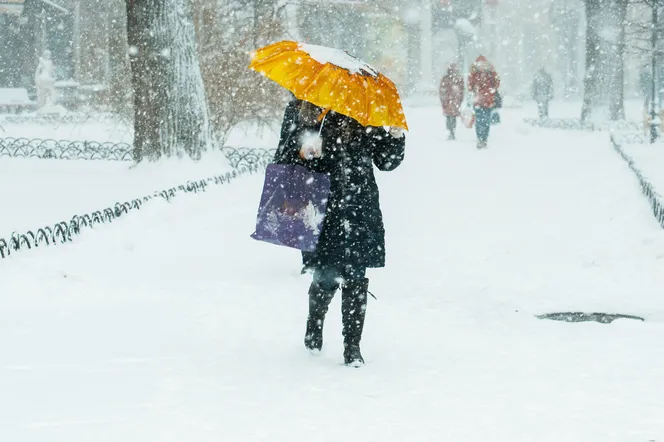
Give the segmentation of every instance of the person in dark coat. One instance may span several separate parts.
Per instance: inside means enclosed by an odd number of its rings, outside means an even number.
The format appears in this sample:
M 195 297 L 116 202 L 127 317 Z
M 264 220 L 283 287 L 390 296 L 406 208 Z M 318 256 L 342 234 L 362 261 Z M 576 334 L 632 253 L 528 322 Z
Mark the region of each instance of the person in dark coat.
M 274 156 L 273 162 L 279 163 L 284 154 L 283 150 L 286 143 L 290 138 L 291 134 L 296 131 L 299 120 L 299 114 L 302 101 L 297 99 L 293 95 L 285 109 L 280 134 L 280 138 L 278 146 Z
M 327 174 L 331 182 L 330 195 L 316 252 L 302 252 L 304 264 L 313 270 L 313 281 L 309 290 L 309 308 L 304 343 L 309 350 L 321 350 L 323 342 L 323 323 L 330 303 L 338 288 L 342 290 L 342 315 L 345 364 L 355 366 L 365 364 L 359 347 L 365 319 L 369 281 L 366 277 L 366 268 L 385 267 L 385 234 L 379 202 L 379 191 L 375 180 L 373 165 L 383 171 L 392 171 L 401 164 L 405 153 L 405 136 L 401 128 L 364 127 L 354 119 L 332 111 L 325 114 L 322 109 L 306 101 L 294 100 L 287 106 L 282 126 L 282 139 L 275 159 L 280 163 L 301 165 L 315 172 Z M 299 109 L 297 118 L 293 118 L 295 108 Z
M 549 113 L 548 111 L 549 103 L 553 98 L 553 82 L 551 77 L 544 68 L 541 68 L 535 75 L 532 86 L 532 95 L 538 106 L 539 119 L 548 118 Z
M 464 96 L 464 81 L 463 76 L 455 63 L 451 63 L 448 67 L 446 74 L 442 77 L 439 88 L 439 96 L 446 120 L 446 127 L 449 132 L 448 140 L 455 140 L 455 134 L 457 118 L 460 114 L 460 109 Z

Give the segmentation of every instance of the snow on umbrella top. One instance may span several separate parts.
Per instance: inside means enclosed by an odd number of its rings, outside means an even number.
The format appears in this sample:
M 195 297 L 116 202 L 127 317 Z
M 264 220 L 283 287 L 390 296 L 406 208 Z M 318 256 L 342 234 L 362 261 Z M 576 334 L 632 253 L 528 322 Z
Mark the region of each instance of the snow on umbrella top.
M 404 113 L 398 92 L 393 82 L 366 63 L 338 49 L 287 41 L 282 41 L 264 47 L 252 53 L 252 59 L 249 68 L 261 73 L 290 91 L 299 99 L 307 101 L 327 110 L 332 110 L 355 119 L 364 126 L 394 126 L 408 129 Z
M 330 63 L 346 70 L 353 74 L 367 74 L 377 78 L 379 73 L 368 64 L 344 51 L 333 48 L 303 43 L 299 43 L 299 48 L 303 51 L 307 53 L 315 60 L 322 64 Z

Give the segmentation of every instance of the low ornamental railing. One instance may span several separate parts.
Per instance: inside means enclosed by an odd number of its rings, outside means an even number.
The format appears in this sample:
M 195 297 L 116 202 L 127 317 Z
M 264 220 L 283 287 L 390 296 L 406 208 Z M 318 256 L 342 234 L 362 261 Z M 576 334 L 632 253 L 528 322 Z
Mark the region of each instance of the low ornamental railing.
M 13 233 L 9 239 L 0 238 L 0 258 L 6 258 L 17 252 L 35 249 L 45 246 L 55 245 L 72 241 L 74 237 L 80 235 L 85 228 L 91 228 L 97 225 L 110 223 L 134 211 L 140 210 L 148 202 L 160 198 L 170 201 L 177 196 L 189 193 L 196 193 L 205 191 L 208 186 L 228 184 L 242 175 L 255 173 L 262 169 L 267 163 L 262 158 L 270 156 L 270 152 L 265 150 L 265 154 L 258 155 L 254 152 L 252 158 L 256 159 L 254 163 L 243 162 L 231 172 L 206 178 L 201 180 L 191 181 L 179 186 L 157 191 L 152 194 L 121 203 L 85 214 L 75 215 L 68 221 L 62 221 L 52 225 L 29 231 L 25 233 Z
M 612 134 L 612 137 L 615 142 L 621 146 L 633 144 L 650 144 L 650 134 L 642 131 L 640 132 L 617 132 Z M 663 149 L 662 148 L 664 144 L 664 139 L 661 135 L 654 141 L 656 142 L 651 144 L 655 148 Z
M 103 143 L 91 141 L 74 141 L 47 139 L 9 138 L 0 138 L 0 157 L 54 159 L 132 161 L 132 146 L 126 143 L 113 143 L 109 142 Z
M 76 141 L 45 139 L 11 138 L 0 138 L 0 157 L 80 160 L 133 161 L 132 146 L 126 143 L 103 143 L 91 141 Z M 257 164 L 261 162 L 270 161 L 274 153 L 274 150 L 249 148 L 224 147 L 220 149 L 228 159 L 232 167 L 236 168 L 245 165 Z
M 664 228 L 664 205 L 662 196 L 658 194 L 652 184 L 643 174 L 638 168 L 635 161 L 625 152 L 621 145 L 619 137 L 612 136 L 611 137 L 611 142 L 614 149 L 626 162 L 637 178 L 640 184 L 643 195 L 646 197 L 650 205 L 654 216 L 662 228 Z

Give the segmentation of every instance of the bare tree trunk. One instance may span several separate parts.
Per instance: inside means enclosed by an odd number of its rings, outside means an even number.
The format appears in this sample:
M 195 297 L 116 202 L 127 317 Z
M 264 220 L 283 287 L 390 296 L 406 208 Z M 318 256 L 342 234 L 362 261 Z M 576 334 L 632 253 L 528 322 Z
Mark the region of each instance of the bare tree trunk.
M 616 0 L 616 19 L 619 30 L 618 39 L 615 50 L 614 59 L 615 64 L 612 70 L 611 93 L 611 98 L 609 107 L 610 115 L 610 120 L 615 121 L 625 119 L 624 100 L 624 75 L 625 53 L 625 29 L 626 25 L 628 0 Z
M 584 122 L 591 116 L 592 110 L 595 105 L 598 91 L 599 72 L 598 67 L 600 53 L 599 52 L 599 40 L 595 26 L 596 15 L 599 14 L 601 0 L 585 0 L 586 24 L 586 67 L 584 79 L 584 94 L 581 115 L 581 121 Z
M 164 156 L 182 156 L 186 154 L 195 159 L 199 159 L 203 151 L 212 147 L 213 139 L 203 82 L 200 70 L 193 24 L 187 0 L 127 0 L 127 28 L 134 97 L 134 157 L 136 161 L 148 160 L 155 161 Z
M 126 12 L 123 5 L 117 0 L 118 5 L 113 5 L 108 45 L 109 51 L 110 76 L 109 81 L 109 103 L 115 113 L 127 118 L 131 118 L 131 88 L 130 69 L 128 55 L 126 16 Z

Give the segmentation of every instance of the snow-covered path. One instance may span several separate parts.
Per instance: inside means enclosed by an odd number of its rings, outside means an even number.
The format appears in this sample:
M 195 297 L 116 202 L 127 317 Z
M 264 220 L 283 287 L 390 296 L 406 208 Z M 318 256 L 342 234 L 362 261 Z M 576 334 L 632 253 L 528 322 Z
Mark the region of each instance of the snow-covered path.
M 525 128 L 509 122 L 496 130 L 488 150 L 476 152 L 470 131 L 462 132 L 462 141 L 451 145 L 417 124 L 428 120 L 424 115 L 410 118 L 414 126 L 406 161 L 394 174 L 380 175 L 388 234 L 387 247 L 399 250 L 388 255 L 388 269 L 413 274 L 435 275 L 435 288 L 445 288 L 445 297 L 485 292 L 484 296 L 508 307 L 538 312 L 563 308 L 587 310 L 611 307 L 617 310 L 644 309 L 664 320 L 664 303 L 660 294 L 664 283 L 664 235 L 639 191 L 638 183 L 624 162 L 611 148 L 605 134 Z
M 469 131 L 456 143 L 445 142 L 438 115 L 430 109 L 412 109 L 406 161 L 396 172 L 379 175 L 387 232 L 388 267 L 369 273 L 377 300 L 370 299 L 363 345 L 367 366 L 356 371 L 339 365 L 341 353 L 339 299 L 334 300 L 326 323 L 324 352 L 319 358 L 309 356 L 302 347 L 308 278 L 299 276 L 298 253 L 249 240 L 262 183 L 255 177 L 245 177 L 232 184 L 153 206 L 119 222 L 85 233 L 75 243 L 13 256 L 0 269 L 0 440 L 53 442 L 236 441 L 547 441 L 643 441 L 664 439 L 664 348 L 664 234 L 654 221 L 628 168 L 609 146 L 606 135 L 544 131 L 508 123 L 496 130 L 488 151 L 475 151 Z M 617 321 L 610 325 L 559 323 L 534 319 L 535 314 L 576 309 L 629 313 L 647 317 L 647 322 Z

